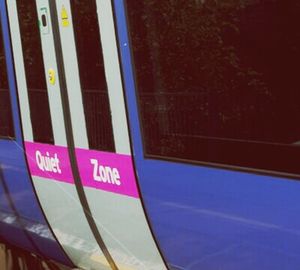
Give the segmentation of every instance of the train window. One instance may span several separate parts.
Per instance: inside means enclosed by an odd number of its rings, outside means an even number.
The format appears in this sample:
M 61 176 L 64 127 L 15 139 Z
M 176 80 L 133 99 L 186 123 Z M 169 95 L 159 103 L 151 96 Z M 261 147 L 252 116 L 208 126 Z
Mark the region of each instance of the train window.
M 17 0 L 17 4 L 20 28 L 25 68 L 25 73 L 27 81 L 27 85 L 30 110 L 30 114 L 33 132 L 34 141 L 42 143 L 54 144 L 53 133 L 48 96 L 42 52 L 36 5 L 34 0 Z
M 12 113 L 11 103 L 10 96 L 8 80 L 7 74 L 6 63 L 4 48 L 2 28 L 1 21 L 0 24 L 0 137 L 7 138 L 13 138 L 14 136 L 14 131 Z
M 96 3 L 95 0 L 86 0 L 82 1 L 71 1 L 71 5 L 74 27 L 77 53 L 79 64 L 80 77 L 82 92 L 89 145 L 91 149 L 101 150 L 114 152 L 115 150 L 112 128 L 111 112 L 110 110 L 107 87 L 104 70 L 104 66 L 97 13 Z
M 127 9 L 134 61 L 135 65 L 137 91 L 146 156 L 180 159 L 207 164 L 229 165 L 300 175 L 300 139 L 300 82 L 298 73 L 300 69 L 300 33 L 298 27 L 300 20 L 300 1 L 264 0 L 216 1 L 212 0 L 180 0 L 144 1 L 127 0 Z

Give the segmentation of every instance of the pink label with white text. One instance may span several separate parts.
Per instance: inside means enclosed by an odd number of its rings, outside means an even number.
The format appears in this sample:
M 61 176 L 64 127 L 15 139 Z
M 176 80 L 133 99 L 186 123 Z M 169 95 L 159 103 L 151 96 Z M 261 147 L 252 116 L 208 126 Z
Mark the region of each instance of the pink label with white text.
M 39 143 L 25 142 L 26 154 L 31 174 L 31 175 L 45 178 L 50 179 L 54 179 L 63 182 L 74 183 L 70 163 L 68 151 L 66 147 L 44 144 Z
M 91 150 L 80 149 L 76 149 L 76 153 L 77 161 L 82 182 L 85 187 L 89 187 L 119 194 L 125 195 L 136 198 L 139 198 L 139 195 L 136 183 L 132 161 L 131 156 L 112 153 L 103 152 Z

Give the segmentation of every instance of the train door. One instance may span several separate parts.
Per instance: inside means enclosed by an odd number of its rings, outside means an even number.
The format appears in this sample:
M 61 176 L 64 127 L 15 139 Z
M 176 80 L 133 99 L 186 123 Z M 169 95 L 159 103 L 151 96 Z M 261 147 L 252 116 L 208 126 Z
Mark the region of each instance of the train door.
M 113 269 L 125 269 L 129 267 L 136 269 L 164 269 L 165 267 L 153 239 L 143 212 L 135 179 L 130 150 L 116 44 L 111 1 L 65 1 L 36 1 L 39 20 L 43 64 L 41 73 L 45 73 L 49 102 L 48 116 L 44 116 L 38 128 L 52 126 L 45 134 L 52 135 L 49 131 L 53 131 L 53 139 L 37 144 L 29 129 L 26 147 L 27 154 L 31 161 L 31 170 L 38 193 L 51 224 L 59 239 L 65 237 L 75 235 L 83 244 L 91 245 L 93 239 L 89 239 L 83 215 L 78 206 L 79 200 L 71 201 L 69 197 L 76 198 L 75 185 L 87 219 L 95 237 L 105 256 L 99 252 L 85 251 L 89 258 L 80 264 L 87 265 L 96 262 L 105 264 L 105 258 Z M 75 254 L 68 244 L 61 242 L 78 265 L 83 252 Z M 46 102 L 35 105 L 46 110 Z M 24 103 L 24 112 L 30 108 L 32 113 L 32 108 Z M 60 214 L 61 220 L 56 219 Z M 45 181 L 46 177 L 52 181 Z
M 131 154 L 120 70 L 118 56 L 113 15 L 111 0 L 99 1 L 92 0 L 78 1 L 58 0 L 56 4 L 64 65 L 74 144 L 77 166 L 88 205 L 97 227 L 106 245 L 108 250 L 119 269 L 165 269 L 165 265 L 161 258 L 148 226 L 141 203 L 135 177 Z
M 1 58 L 0 100 L 0 176 L 2 196 L 0 201 L 4 202 L 6 197 L 12 210 L 8 213 L 1 213 L 1 222 L 2 220 L 1 231 L 7 227 L 4 237 L 9 239 L 13 244 L 45 257 L 58 261 L 65 264 L 72 265 L 54 238 L 43 215 L 36 198 L 28 172 L 23 147 L 23 143 L 20 124 L 19 113 L 17 102 L 17 96 L 15 84 L 14 71 L 12 60 L 10 40 L 5 1 L 0 1 L 1 32 L 0 34 Z M 18 222 L 20 227 L 14 233 L 14 228 Z M 24 230 L 23 234 L 20 230 Z
M 73 174 L 70 156 L 67 146 L 67 135 L 62 100 L 66 89 L 62 87 L 63 75 L 57 61 L 59 54 L 56 47 L 59 42 L 54 32 L 56 22 L 52 19 L 54 2 L 42 0 L 8 1 L 8 7 L 13 36 L 14 54 L 22 120 L 24 134 L 27 159 L 35 188 L 43 209 L 52 228 L 58 240 L 75 265 L 90 269 L 109 269 L 109 264 L 100 249 L 102 242 L 96 241 L 88 223 L 91 219 L 84 203 L 78 196 L 75 183 L 77 176 Z

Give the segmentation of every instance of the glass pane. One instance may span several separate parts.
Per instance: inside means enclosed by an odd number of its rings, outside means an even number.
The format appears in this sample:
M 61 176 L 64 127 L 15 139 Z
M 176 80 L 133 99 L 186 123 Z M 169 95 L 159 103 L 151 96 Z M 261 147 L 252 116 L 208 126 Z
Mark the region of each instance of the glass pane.
M 102 51 L 97 13 L 96 1 L 92 0 L 75 1 L 71 1 L 71 3 L 74 27 L 79 68 L 82 91 L 87 130 L 90 149 L 95 149 L 113 152 L 115 151 L 112 128 L 111 116 L 106 81 L 105 77 Z
M 38 23 L 38 19 L 36 9 L 36 5 L 34 0 L 18 0 L 17 3 L 20 28 L 26 76 L 30 108 L 30 113 L 33 131 L 34 141 L 43 143 L 54 144 L 53 134 L 48 97 L 47 88 L 45 78 L 45 73 L 41 47 L 40 35 Z
M 298 74 L 300 67 L 300 32 L 298 28 L 300 21 L 300 2 L 295 0 L 288 1 L 280 0 L 228 0 L 224 1 L 206 0 L 181 0 L 143 1 L 127 0 L 129 22 L 136 70 L 139 104 L 147 154 L 172 155 L 193 148 L 198 139 L 212 139 L 228 141 L 250 142 L 287 145 L 297 145 L 300 141 L 300 82 Z
M 10 96 L 8 81 L 5 56 L 3 39 L 2 26 L 0 21 L 0 137 L 14 137 L 14 129 L 13 125 L 12 112 Z

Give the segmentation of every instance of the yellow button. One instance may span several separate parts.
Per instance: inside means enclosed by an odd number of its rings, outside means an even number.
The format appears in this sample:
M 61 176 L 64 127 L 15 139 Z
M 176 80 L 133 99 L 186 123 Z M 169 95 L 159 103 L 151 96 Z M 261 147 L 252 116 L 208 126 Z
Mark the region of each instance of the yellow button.
M 49 81 L 51 85 L 54 85 L 56 80 L 55 76 L 56 78 L 55 70 L 51 68 L 48 70 Z

